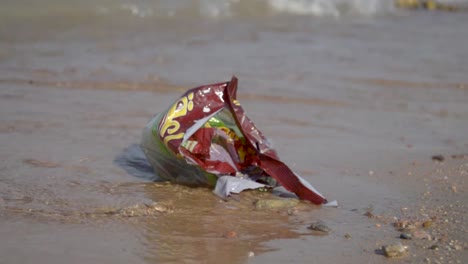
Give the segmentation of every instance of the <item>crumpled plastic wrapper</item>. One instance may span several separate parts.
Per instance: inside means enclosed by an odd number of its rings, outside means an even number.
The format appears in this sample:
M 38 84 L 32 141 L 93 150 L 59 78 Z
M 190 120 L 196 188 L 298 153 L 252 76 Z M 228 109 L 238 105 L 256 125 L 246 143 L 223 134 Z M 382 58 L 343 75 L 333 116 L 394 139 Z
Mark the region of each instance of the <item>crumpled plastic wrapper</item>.
M 238 193 L 246 189 L 273 188 L 281 185 L 287 190 L 294 193 L 301 199 L 310 201 L 315 204 L 323 204 L 327 201 L 312 185 L 295 173 L 279 159 L 276 152 L 262 133 L 245 114 L 243 109 L 236 98 L 237 86 L 237 78 L 233 76 L 232 81 L 206 85 L 190 89 L 179 98 L 164 112 L 155 116 L 145 127 L 142 138 L 141 147 L 156 173 L 160 178 L 181 184 L 192 186 L 206 186 L 215 187 L 213 192 L 224 198 L 233 193 Z

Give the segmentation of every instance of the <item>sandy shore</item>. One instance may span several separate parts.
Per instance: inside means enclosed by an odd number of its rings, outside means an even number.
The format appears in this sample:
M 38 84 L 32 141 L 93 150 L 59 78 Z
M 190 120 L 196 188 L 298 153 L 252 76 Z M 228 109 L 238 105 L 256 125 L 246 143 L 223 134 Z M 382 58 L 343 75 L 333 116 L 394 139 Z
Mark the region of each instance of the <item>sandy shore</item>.
M 392 98 L 386 87 L 389 81 L 369 81 L 380 90 L 372 95 L 376 98 L 387 98 L 384 105 L 363 104 L 358 100 L 338 101 L 308 97 L 267 96 L 244 90 L 240 84 L 239 96 L 249 115 L 275 144 L 282 158 L 311 182 L 329 199 L 336 199 L 341 205 L 337 208 L 321 208 L 305 203 L 283 210 L 254 210 L 254 200 L 268 198 L 269 194 L 248 192 L 226 202 L 220 200 L 208 190 L 152 182 L 150 171 L 130 148 L 139 141 L 142 128 L 155 113 L 163 110 L 184 88 L 163 84 L 130 84 L 122 82 L 64 84 L 45 77 L 46 81 L 1 79 L 0 89 L 0 234 L 4 238 L 0 244 L 0 254 L 4 263 L 168 263 L 218 263 L 223 260 L 232 263 L 388 263 L 380 248 L 384 245 L 398 243 L 408 246 L 408 253 L 394 261 L 398 263 L 463 263 L 468 260 L 467 213 L 468 137 L 461 129 L 467 126 L 468 108 L 453 101 L 456 96 L 461 102 L 468 98 L 465 87 L 440 84 L 409 86 L 412 103 L 404 107 L 405 100 Z M 436 103 L 445 106 L 436 111 L 432 107 L 412 109 L 412 105 L 425 102 L 428 93 L 437 93 Z M 326 235 L 319 235 L 306 228 L 317 219 L 323 221 L 332 231 Z M 389 131 L 384 123 L 389 116 L 397 116 L 393 121 L 396 130 Z M 368 117 L 374 124 L 363 125 L 358 116 Z M 412 234 L 412 240 L 399 239 L 401 232 Z M 443 161 L 433 160 L 432 155 L 443 155 Z M 398 121 L 405 126 L 398 128 Z

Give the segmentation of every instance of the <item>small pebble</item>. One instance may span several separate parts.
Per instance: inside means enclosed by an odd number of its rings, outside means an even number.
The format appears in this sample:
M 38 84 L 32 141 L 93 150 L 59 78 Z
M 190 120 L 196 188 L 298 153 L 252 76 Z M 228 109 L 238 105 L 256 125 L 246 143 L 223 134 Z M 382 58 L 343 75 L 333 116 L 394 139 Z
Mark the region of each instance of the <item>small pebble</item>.
M 248 257 L 254 257 L 255 255 L 255 253 L 251 251 L 248 253 Z
M 401 243 L 397 243 L 397 244 L 386 245 L 382 246 L 382 249 L 385 255 L 385 256 L 390 258 L 403 256 L 408 250 L 408 248 L 407 246 L 403 246 Z
M 424 221 L 422 225 L 424 228 L 428 228 L 432 226 L 433 222 L 430 220 L 426 220 L 428 221 Z
M 412 239 L 412 235 L 408 233 L 401 233 L 400 236 L 401 239 L 411 240 Z
M 223 237 L 228 238 L 237 238 L 237 233 L 234 231 L 230 231 L 226 232 L 223 236 Z
M 452 192 L 457 193 L 457 186 L 455 185 L 453 185 L 451 186 Z
M 352 236 L 348 233 L 347 233 L 343 236 L 347 239 L 350 239 Z
M 367 216 L 369 218 L 373 218 L 376 216 L 370 211 L 366 211 L 368 212 L 364 213 L 364 216 Z
M 434 155 L 433 157 L 432 155 L 432 160 L 442 162 L 446 159 L 445 158 L 443 155 Z
M 313 223 L 308 227 L 308 229 L 319 232 L 326 233 L 328 233 L 332 230 L 322 221 L 318 221 Z
M 413 231 L 412 236 L 416 239 L 431 240 L 431 235 L 426 232 L 422 230 L 418 230 L 414 232 Z
M 462 250 L 463 249 L 462 246 L 458 245 L 454 245 L 454 247 L 453 248 L 458 251 L 458 250 Z
M 430 247 L 429 248 L 429 249 L 434 250 L 438 250 L 439 248 L 439 246 L 435 244 Z

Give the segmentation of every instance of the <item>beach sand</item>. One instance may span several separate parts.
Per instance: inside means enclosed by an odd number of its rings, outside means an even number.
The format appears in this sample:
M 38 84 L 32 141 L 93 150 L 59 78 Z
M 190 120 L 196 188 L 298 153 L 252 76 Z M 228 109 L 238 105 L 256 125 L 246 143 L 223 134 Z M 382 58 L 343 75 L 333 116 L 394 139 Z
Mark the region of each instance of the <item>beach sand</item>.
M 257 24 L 256 18 L 215 22 L 200 21 L 188 28 L 185 20 L 168 29 L 165 23 L 128 21 L 117 26 L 105 23 L 90 27 L 86 20 L 83 27 L 46 21 L 31 27 L 30 20 L 12 23 L 17 26 L 0 28 L 2 39 L 0 57 L 0 237 L 0 263 L 355 263 L 388 263 L 381 246 L 398 243 L 408 247 L 408 252 L 390 261 L 397 263 L 466 263 L 468 259 L 467 219 L 468 131 L 468 92 L 465 14 L 417 13 L 410 15 L 344 20 L 280 17 Z M 247 114 L 273 143 L 283 161 L 310 182 L 328 199 L 338 201 L 338 208 L 319 207 L 303 202 L 293 208 L 273 210 L 255 210 L 255 200 L 273 198 L 269 193 L 249 191 L 224 201 L 205 188 L 192 188 L 154 181 L 154 174 L 138 150 L 142 129 L 156 113 L 163 111 L 184 91 L 198 85 L 229 80 L 233 73 L 240 79 L 238 97 Z M 320 219 L 332 230 L 327 234 L 316 233 L 307 227 Z M 402 232 L 413 235 L 411 240 L 399 239 Z
M 4 81 L 1 85 L 0 104 L 2 114 L 0 131 L 1 157 L 1 218 L 0 231 L 3 238 L 1 253 L 3 263 L 62 262 L 80 263 L 177 262 L 214 263 L 228 259 L 230 263 L 303 263 L 309 261 L 316 263 L 385 263 L 386 259 L 379 250 L 382 245 L 400 242 L 409 247 L 409 253 L 398 262 L 462 263 L 467 259 L 466 218 L 468 156 L 460 151 L 467 146 L 451 147 L 457 143 L 444 138 L 433 138 L 446 143 L 453 150 L 437 153 L 415 145 L 403 135 L 395 140 L 402 146 L 397 149 L 379 150 L 369 149 L 374 152 L 348 153 L 346 139 L 340 139 L 342 146 L 329 146 L 338 158 L 311 159 L 306 153 L 313 153 L 318 135 L 311 135 L 303 130 L 312 129 L 318 132 L 332 130 L 353 135 L 348 129 L 316 125 L 304 118 L 257 117 L 259 125 L 277 144 L 280 155 L 329 198 L 339 200 L 339 208 L 321 208 L 305 203 L 287 210 L 256 211 L 252 205 L 255 200 L 265 198 L 269 195 L 249 191 L 225 203 L 205 188 L 191 188 L 149 181 L 151 172 L 130 173 L 115 159 L 139 141 L 141 129 L 152 116 L 155 108 L 163 107 L 177 96 L 176 92 L 167 93 L 154 89 L 89 89 L 85 86 L 58 87 L 52 83 L 21 83 Z M 169 209 L 132 217 L 108 212 L 155 202 Z M 269 109 L 280 106 L 287 113 L 288 105 L 298 103 L 291 98 L 283 97 L 281 103 L 250 99 L 240 91 L 240 96 L 248 107 Z M 393 225 L 400 221 L 410 221 L 416 228 L 409 232 L 426 232 L 428 237 L 403 241 L 398 238 L 401 232 Z M 323 220 L 332 230 L 328 235 L 317 235 L 306 228 L 316 220 Z M 325 104 L 312 102 L 305 105 L 327 109 L 347 108 L 346 104 Z M 431 157 L 437 154 L 444 155 L 444 162 L 433 161 Z M 432 221 L 431 227 L 422 228 L 423 221 Z M 369 111 L 365 105 L 352 111 Z M 327 165 L 313 166 L 317 159 Z M 436 244 L 439 250 L 427 249 Z M 368 127 L 365 131 L 372 132 L 374 128 Z M 300 146 L 311 146 L 306 151 Z M 443 115 L 437 119 L 450 118 Z

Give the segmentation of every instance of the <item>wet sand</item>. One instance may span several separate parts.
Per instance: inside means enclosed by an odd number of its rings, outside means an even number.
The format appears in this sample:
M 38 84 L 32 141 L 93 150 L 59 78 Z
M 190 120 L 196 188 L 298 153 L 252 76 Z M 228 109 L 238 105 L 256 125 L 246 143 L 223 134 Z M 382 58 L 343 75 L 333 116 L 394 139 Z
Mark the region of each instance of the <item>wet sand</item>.
M 108 1 L 84 1 L 83 6 L 99 13 L 88 13 L 62 0 L 65 13 L 40 5 L 45 13 L 19 6 L 8 16 L 1 17 L 0 40 L 0 237 L 0 263 L 388 263 L 381 246 L 401 242 L 410 249 L 405 256 L 390 261 L 397 263 L 468 263 L 467 215 L 468 135 L 468 29 L 466 12 L 385 11 L 382 15 L 343 13 L 343 17 L 261 13 L 253 1 L 240 1 L 239 10 L 233 8 L 233 16 L 204 17 L 197 13 L 177 13 L 173 16 L 141 16 L 145 3 L 174 3 L 178 1 L 128 1 L 113 4 L 131 3 L 100 13 Z M 157 113 L 162 111 L 185 90 L 198 85 L 229 80 L 233 73 L 240 79 L 238 97 L 247 114 L 272 142 L 282 159 L 330 200 L 338 200 L 339 208 L 322 208 L 303 202 L 296 207 L 278 210 L 255 210 L 253 203 L 259 199 L 273 198 L 269 193 L 247 192 L 223 202 L 208 189 L 179 186 L 155 181 L 153 172 L 137 148 L 143 127 Z M 319 234 L 306 228 L 317 219 L 322 221 L 332 230 L 327 234 Z M 375 1 L 352 1 L 367 8 Z M 414 235 L 412 240 L 399 239 L 402 232 Z M 213 1 L 216 7 L 224 1 Z
M 153 114 L 166 108 L 182 89 L 167 84 L 119 83 L 84 84 L 79 82 L 66 85 L 50 78 L 46 81 L 31 79 L 21 81 L 6 79 L 0 81 L 0 226 L 2 263 L 199 263 L 387 263 L 380 249 L 382 245 L 400 242 L 409 247 L 409 253 L 394 262 L 401 263 L 463 263 L 468 260 L 467 213 L 468 137 L 468 105 L 459 102 L 468 102 L 468 93 L 464 87 L 453 88 L 451 84 L 417 85 L 397 89 L 407 89 L 411 103 L 389 91 L 387 86 L 396 82 L 368 80 L 355 80 L 373 86 L 375 100 L 363 105 L 359 100 L 334 101 L 309 97 L 267 96 L 243 89 L 241 79 L 239 97 L 247 113 L 274 143 L 281 157 L 313 184 L 330 200 L 335 199 L 341 204 L 338 208 L 321 208 L 302 202 L 298 207 L 281 210 L 255 210 L 253 204 L 256 199 L 271 198 L 269 193 L 246 192 L 226 202 L 219 199 L 207 189 L 186 187 L 152 181 L 151 170 L 132 148 L 139 142 L 141 130 Z M 421 237 L 410 240 L 399 240 L 400 231 L 394 225 L 403 222 L 412 224 Z M 319 235 L 306 228 L 315 220 L 323 220 L 332 230 L 328 235 Z M 425 103 L 429 93 L 439 93 L 442 88 L 443 92 L 432 100 L 445 107 L 438 109 L 411 106 Z M 444 155 L 444 162 L 431 160 L 434 154 Z M 385 98 L 385 104 L 374 105 L 380 98 Z M 423 229 L 423 221 L 431 221 L 431 225 Z

